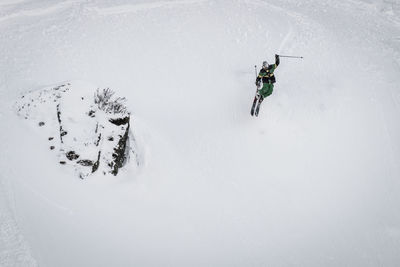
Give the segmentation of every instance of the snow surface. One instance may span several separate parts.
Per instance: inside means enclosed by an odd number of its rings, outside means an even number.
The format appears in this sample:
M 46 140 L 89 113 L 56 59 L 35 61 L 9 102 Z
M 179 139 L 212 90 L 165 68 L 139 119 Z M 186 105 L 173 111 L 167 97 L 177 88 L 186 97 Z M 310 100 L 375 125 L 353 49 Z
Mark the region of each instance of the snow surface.
M 94 1 L 2 0 L 0 4 L 0 152 L 0 266 L 355 266 L 400 266 L 400 18 L 400 3 L 395 0 L 298 1 L 292 0 L 224 0 L 180 1 L 98 0 Z M 132 128 L 142 151 L 143 166 L 139 172 L 127 171 L 116 177 L 96 175 L 82 181 L 61 167 L 36 128 L 27 124 L 14 113 L 13 106 L 21 93 L 66 80 L 86 80 L 103 87 L 116 88 L 118 94 L 126 97 L 133 116 Z M 304 60 L 282 59 L 276 73 L 277 81 L 273 95 L 265 100 L 258 118 L 250 117 L 250 107 L 255 91 L 254 65 L 266 59 L 271 62 L 275 53 L 302 55 Z

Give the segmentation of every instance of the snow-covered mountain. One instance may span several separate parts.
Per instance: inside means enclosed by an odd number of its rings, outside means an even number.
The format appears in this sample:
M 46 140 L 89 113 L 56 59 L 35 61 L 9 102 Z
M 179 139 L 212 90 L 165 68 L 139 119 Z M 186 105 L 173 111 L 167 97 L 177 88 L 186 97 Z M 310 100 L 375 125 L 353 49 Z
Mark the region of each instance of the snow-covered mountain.
M 294 0 L 167 0 L 163 1 L 143 0 L 0 0 L 0 212 L 0 266 L 398 266 L 400 262 L 400 3 L 395 0 L 298 1 Z M 26 92 L 72 80 L 88 81 L 102 88 L 111 88 L 127 99 L 126 105 L 132 113 L 131 129 L 137 143 L 139 167 L 127 166 L 117 176 L 95 173 L 82 181 L 67 167 L 59 164 L 59 158 L 51 152 L 41 127 L 28 123 L 15 112 L 16 101 Z M 273 94 L 264 101 L 258 118 L 250 117 L 250 108 L 255 92 L 255 63 L 259 66 L 264 59 L 273 64 L 274 54 L 300 55 L 305 59 L 283 58 L 275 73 L 277 80 Z

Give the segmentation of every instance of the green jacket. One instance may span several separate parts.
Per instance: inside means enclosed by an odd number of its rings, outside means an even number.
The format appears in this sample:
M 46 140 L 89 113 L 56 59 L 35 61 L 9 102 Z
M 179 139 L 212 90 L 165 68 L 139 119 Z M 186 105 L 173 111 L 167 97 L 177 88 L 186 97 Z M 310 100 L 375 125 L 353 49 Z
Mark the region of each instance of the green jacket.
M 262 68 L 259 73 L 258 78 L 257 76 L 256 82 L 259 82 L 261 79 L 263 83 L 275 83 L 276 81 L 274 74 L 275 69 L 276 69 L 280 62 L 279 57 L 277 54 L 275 57 L 275 64 L 269 65 L 268 68 Z

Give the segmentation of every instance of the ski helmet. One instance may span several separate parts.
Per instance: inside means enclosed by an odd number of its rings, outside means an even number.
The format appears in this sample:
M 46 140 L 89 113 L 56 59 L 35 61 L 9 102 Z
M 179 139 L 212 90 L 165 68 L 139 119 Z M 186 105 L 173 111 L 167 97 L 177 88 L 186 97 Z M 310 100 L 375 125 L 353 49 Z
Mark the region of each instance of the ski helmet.
M 262 66 L 264 67 L 262 68 L 267 68 L 269 65 L 267 61 L 263 61 Z

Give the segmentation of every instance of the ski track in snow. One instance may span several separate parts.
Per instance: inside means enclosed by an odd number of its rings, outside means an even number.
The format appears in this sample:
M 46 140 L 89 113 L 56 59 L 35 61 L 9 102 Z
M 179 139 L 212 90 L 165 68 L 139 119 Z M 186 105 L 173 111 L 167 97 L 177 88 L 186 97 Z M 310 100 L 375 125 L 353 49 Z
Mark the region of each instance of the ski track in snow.
M 68 8 L 73 4 L 79 2 L 77 1 L 67 1 L 63 2 L 60 2 L 50 6 L 43 8 L 45 7 L 39 7 L 31 9 L 25 10 L 16 11 L 9 14 L 4 15 L 0 15 L 0 23 L 3 23 L 9 20 L 22 18 L 27 17 L 36 17 L 48 15 L 51 15 L 62 10 L 64 10 Z
M 17 183 L 18 183 L 23 187 L 25 188 L 39 199 L 49 205 L 63 212 L 65 212 L 70 215 L 74 214 L 72 213 L 74 212 L 70 209 L 58 203 L 57 201 L 46 196 L 38 190 L 36 189 L 32 186 L 26 183 L 19 179 L 17 179 Z
M 160 8 L 173 8 L 177 6 L 181 6 L 195 4 L 204 3 L 210 0 L 173 0 L 171 1 L 160 1 L 156 2 L 144 3 L 125 5 L 106 7 L 92 7 L 87 9 L 97 12 L 100 15 L 114 15 L 130 13 Z

